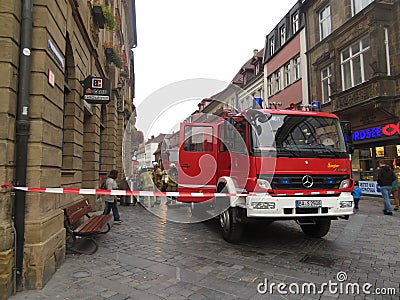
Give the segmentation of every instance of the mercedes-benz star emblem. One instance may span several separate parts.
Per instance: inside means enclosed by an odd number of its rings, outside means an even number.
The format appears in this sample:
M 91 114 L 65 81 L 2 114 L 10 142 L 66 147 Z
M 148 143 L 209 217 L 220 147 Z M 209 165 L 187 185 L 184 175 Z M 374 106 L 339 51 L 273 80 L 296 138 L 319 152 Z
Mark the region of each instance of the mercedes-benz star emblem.
M 311 188 L 313 185 L 313 178 L 311 176 L 307 175 L 305 175 L 302 179 L 302 183 L 305 188 Z

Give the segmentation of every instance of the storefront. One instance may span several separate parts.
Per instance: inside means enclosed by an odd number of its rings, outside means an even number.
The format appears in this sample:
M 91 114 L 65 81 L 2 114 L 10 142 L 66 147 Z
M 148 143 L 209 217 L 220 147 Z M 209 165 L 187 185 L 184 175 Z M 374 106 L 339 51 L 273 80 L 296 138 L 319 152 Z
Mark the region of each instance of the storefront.
M 355 147 L 355 150 L 352 156 L 352 164 L 353 176 L 355 180 L 360 181 L 360 186 L 365 194 L 380 194 L 380 190 L 376 183 L 378 162 L 382 160 L 395 167 L 395 171 L 400 175 L 400 122 L 392 123 L 385 123 L 372 127 L 368 127 L 353 131 L 353 139 Z

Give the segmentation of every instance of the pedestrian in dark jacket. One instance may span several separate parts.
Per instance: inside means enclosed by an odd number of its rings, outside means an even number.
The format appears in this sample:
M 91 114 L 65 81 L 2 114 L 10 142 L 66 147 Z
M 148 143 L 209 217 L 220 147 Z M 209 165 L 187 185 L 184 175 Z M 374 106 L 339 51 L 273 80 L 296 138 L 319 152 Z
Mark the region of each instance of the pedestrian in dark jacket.
M 383 213 L 386 215 L 393 215 L 392 208 L 389 197 L 392 189 L 392 183 L 396 178 L 394 173 L 391 169 L 385 162 L 381 161 L 379 163 L 379 167 L 377 183 L 378 183 L 381 189 L 382 196 L 384 200 L 384 208 Z

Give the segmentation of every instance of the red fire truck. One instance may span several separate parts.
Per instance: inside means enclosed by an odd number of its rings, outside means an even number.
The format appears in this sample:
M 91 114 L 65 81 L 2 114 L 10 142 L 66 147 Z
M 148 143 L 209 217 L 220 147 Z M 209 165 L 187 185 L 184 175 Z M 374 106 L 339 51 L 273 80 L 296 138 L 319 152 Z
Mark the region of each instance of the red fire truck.
M 337 115 L 322 112 L 270 109 L 249 109 L 244 112 L 221 110 L 219 114 L 201 116 L 195 121 L 181 123 L 180 136 L 178 190 L 182 192 L 221 193 L 226 196 L 209 198 L 179 197 L 177 201 L 190 203 L 193 215 L 202 220 L 218 215 L 224 239 L 230 242 L 238 242 L 243 235 L 243 223 L 263 220 L 266 224 L 276 220 L 295 220 L 305 234 L 314 237 L 323 237 L 328 233 L 331 221 L 339 218 L 346 219 L 353 213 L 353 200 L 351 194 L 353 183 L 348 147 Z

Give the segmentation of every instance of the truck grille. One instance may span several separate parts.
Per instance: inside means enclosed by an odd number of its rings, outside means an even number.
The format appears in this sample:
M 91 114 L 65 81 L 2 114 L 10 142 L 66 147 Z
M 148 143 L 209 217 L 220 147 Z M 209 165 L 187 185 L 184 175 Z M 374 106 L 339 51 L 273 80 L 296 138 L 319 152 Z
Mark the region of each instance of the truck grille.
M 310 190 L 333 189 L 338 189 L 342 180 L 349 179 L 348 175 L 309 175 L 312 179 L 313 183 L 311 187 L 308 188 L 303 185 L 303 177 L 306 175 L 274 175 L 271 185 L 272 189 L 277 190 L 303 190 L 305 189 Z M 262 178 L 262 176 L 259 177 Z

